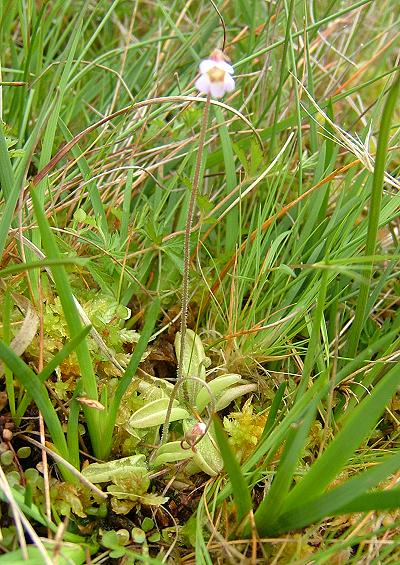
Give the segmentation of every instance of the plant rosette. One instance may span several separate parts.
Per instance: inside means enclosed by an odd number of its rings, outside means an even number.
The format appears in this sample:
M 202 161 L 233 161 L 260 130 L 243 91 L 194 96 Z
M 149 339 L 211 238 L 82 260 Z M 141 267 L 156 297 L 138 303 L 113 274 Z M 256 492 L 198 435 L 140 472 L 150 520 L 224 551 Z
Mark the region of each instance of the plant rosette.
M 201 339 L 189 328 L 186 333 L 182 372 L 187 388 L 189 403 L 186 403 L 180 390 L 177 399 L 173 401 L 169 419 L 170 422 L 181 422 L 184 436 L 181 440 L 169 442 L 161 445 L 158 449 L 152 462 L 154 467 L 185 460 L 192 459 L 189 469 L 191 474 L 202 471 L 211 476 L 217 475 L 222 470 L 223 462 L 214 435 L 213 425 L 207 427 L 203 422 L 203 416 L 208 420 L 213 412 L 222 410 L 228 406 L 236 399 L 244 395 L 256 391 L 257 385 L 247 382 L 238 374 L 223 374 L 206 383 L 206 369 L 209 365 L 210 361 L 205 354 Z M 125 429 L 134 435 L 139 430 L 159 427 L 164 424 L 168 414 L 168 409 L 173 389 L 172 385 L 160 387 L 159 379 L 153 378 L 153 384 L 148 381 L 139 385 L 139 391 L 156 399 L 147 403 L 132 414 Z M 180 336 L 178 332 L 175 341 L 175 348 L 178 359 L 180 354 Z M 201 380 L 206 384 L 202 387 Z
M 109 483 L 106 489 L 111 498 L 111 503 L 113 511 L 118 514 L 127 514 L 137 504 L 142 504 L 152 506 L 159 506 L 168 501 L 168 497 L 158 496 L 148 491 L 150 484 L 150 478 L 144 455 L 140 454 L 102 463 L 93 463 L 84 468 L 82 472 L 86 479 L 95 484 Z

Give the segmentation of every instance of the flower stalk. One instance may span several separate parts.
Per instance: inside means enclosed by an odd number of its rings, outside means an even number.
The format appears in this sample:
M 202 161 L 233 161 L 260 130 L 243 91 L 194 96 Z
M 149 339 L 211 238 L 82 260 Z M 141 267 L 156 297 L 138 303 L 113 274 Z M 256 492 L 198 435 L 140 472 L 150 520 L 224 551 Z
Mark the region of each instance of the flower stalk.
M 208 123 L 211 94 L 209 91 L 204 107 L 202 122 L 199 138 L 199 149 L 196 162 L 185 228 L 184 241 L 184 264 L 182 286 L 181 319 L 180 322 L 180 344 L 181 344 L 177 370 L 177 380 L 171 395 L 166 417 L 163 427 L 161 444 L 166 443 L 168 436 L 169 424 L 173 403 L 176 397 L 180 387 L 184 384 L 183 366 L 187 325 L 189 301 L 190 259 L 190 238 L 194 215 L 196 200 L 199 186 L 206 132 Z M 188 392 L 186 387 L 184 387 L 184 399 L 186 404 L 190 403 Z
M 235 88 L 235 82 L 233 76 L 234 70 L 221 50 L 215 49 L 211 54 L 209 58 L 202 61 L 199 67 L 200 75 L 195 84 L 198 91 L 207 95 L 199 137 L 199 150 L 197 156 L 184 234 L 184 263 L 182 287 L 182 297 L 180 331 L 180 350 L 177 371 L 177 379 L 171 395 L 163 428 L 161 440 L 161 444 L 167 443 L 170 418 L 174 401 L 181 386 L 183 387 L 183 399 L 188 409 L 194 405 L 194 400 L 189 397 L 186 377 L 183 373 L 183 368 L 186 336 L 189 301 L 190 257 L 190 238 L 193 222 L 196 201 L 200 180 L 204 147 L 211 101 L 211 97 L 220 98 Z

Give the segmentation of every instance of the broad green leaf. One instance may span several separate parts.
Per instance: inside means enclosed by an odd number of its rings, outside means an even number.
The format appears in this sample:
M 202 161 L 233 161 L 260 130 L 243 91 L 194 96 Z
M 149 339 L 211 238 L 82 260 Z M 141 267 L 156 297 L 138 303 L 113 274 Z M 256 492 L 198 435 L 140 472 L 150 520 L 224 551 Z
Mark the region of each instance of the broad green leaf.
M 181 448 L 181 441 L 176 441 L 164 444 L 157 450 L 155 458 L 152 463 L 155 468 L 162 465 L 171 463 L 191 458 L 193 454 L 192 450 Z
M 206 357 L 201 339 L 193 330 L 187 328 L 185 335 L 185 342 L 182 367 L 182 376 L 186 378 L 189 377 L 196 377 L 205 380 L 206 376 L 206 368 L 209 364 L 210 360 Z M 189 398 L 194 400 L 201 386 L 200 383 L 193 381 L 187 381 L 186 386 L 189 393 Z M 177 332 L 175 339 L 175 347 L 177 359 L 180 360 L 181 348 L 181 333 Z
M 119 479 L 130 476 L 136 471 L 143 471 L 146 467 L 144 455 L 140 454 L 127 457 L 103 463 L 93 463 L 82 470 L 82 474 L 91 482 L 95 484 L 98 483 L 113 481 L 115 479 Z
M 162 398 L 148 403 L 133 414 L 129 420 L 129 425 L 133 428 L 145 428 L 158 426 L 164 423 L 166 416 L 169 403 L 169 398 Z M 171 412 L 170 421 L 182 420 L 190 417 L 189 412 L 183 408 L 179 406 L 179 402 L 175 400 Z
M 159 391 L 159 398 L 166 394 L 170 394 L 174 388 L 173 384 L 163 379 L 151 376 L 152 375 L 147 375 L 147 381 L 139 379 L 138 384 L 138 390 L 141 392 L 148 394 L 148 393 L 153 394 L 153 388 L 156 395 L 156 390 Z
M 216 410 L 218 411 L 222 410 L 231 404 L 235 399 L 240 397 L 244 395 L 257 390 L 257 384 L 243 384 L 245 385 L 236 386 L 232 387 L 223 393 L 217 401 L 216 404 Z
M 192 330 L 188 328 L 185 335 L 185 343 L 183 361 L 182 373 L 184 377 L 195 376 L 205 381 L 206 372 L 205 370 L 209 363 L 209 359 L 205 354 L 202 342 L 199 336 Z M 181 336 L 180 332 L 177 332 L 175 340 L 175 346 L 177 358 L 180 359 L 181 345 L 180 340 Z
M 217 377 L 208 383 L 208 385 L 216 400 L 220 395 L 224 391 L 241 380 L 241 376 L 237 374 L 230 374 Z M 196 398 L 196 407 L 200 413 L 204 410 L 205 406 L 210 403 L 211 399 L 210 394 L 207 388 L 203 387 L 199 392 Z

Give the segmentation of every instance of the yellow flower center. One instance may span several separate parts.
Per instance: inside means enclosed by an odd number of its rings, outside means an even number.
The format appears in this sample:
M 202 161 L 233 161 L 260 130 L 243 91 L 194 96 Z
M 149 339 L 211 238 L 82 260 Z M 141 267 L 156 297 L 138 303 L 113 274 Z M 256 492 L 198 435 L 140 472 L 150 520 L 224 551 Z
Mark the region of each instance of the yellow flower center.
M 224 81 L 226 72 L 224 70 L 217 67 L 212 67 L 207 73 L 211 82 L 214 83 L 222 82 Z

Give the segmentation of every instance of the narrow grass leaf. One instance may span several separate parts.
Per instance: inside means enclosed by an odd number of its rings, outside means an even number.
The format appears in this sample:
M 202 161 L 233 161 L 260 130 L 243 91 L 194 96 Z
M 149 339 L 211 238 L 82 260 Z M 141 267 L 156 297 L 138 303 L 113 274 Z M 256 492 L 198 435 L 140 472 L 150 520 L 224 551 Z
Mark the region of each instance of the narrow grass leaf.
M 273 523 L 275 519 L 279 514 L 291 485 L 298 462 L 307 440 L 309 431 L 315 417 L 317 404 L 314 400 L 306 411 L 304 417 L 297 422 L 293 424 L 288 436 L 283 453 L 280 459 L 279 465 L 271 486 L 266 496 L 255 513 L 255 518 L 257 529 L 262 528 L 268 528 L 268 523 Z
M 27 263 L 16 264 L 5 268 L 0 271 L 0 278 L 4 278 L 8 276 L 27 271 L 35 269 L 41 269 L 47 267 L 62 265 L 75 265 L 84 266 L 87 262 L 87 258 L 71 257 L 65 257 L 58 259 L 47 259 L 40 261 L 35 261 Z
M 221 423 L 218 417 L 214 416 L 214 429 L 217 442 L 224 464 L 225 469 L 228 474 L 232 488 L 233 498 L 237 511 L 237 524 L 240 524 L 245 517 L 248 516 L 252 509 L 252 503 L 250 489 L 244 477 L 240 466 L 229 444 L 228 439 L 224 431 Z
M 224 172 L 226 180 L 226 193 L 229 194 L 233 191 L 237 184 L 236 178 L 235 161 L 235 156 L 232 143 L 222 110 L 215 105 L 214 110 L 216 116 L 223 155 L 224 165 Z M 237 208 L 233 208 L 228 214 L 226 218 L 225 239 L 225 253 L 231 253 L 234 251 L 238 236 L 239 230 L 239 214 Z M 228 200 L 228 205 L 231 203 Z
M 383 110 L 381 122 L 379 128 L 379 133 L 377 149 L 372 185 L 372 189 L 368 215 L 368 226 L 365 251 L 365 255 L 373 255 L 375 251 L 377 237 L 381 210 L 382 194 L 390 134 L 392 117 L 396 106 L 400 85 L 400 74 L 393 84 L 390 90 Z M 373 268 L 371 263 L 370 268 L 366 274 L 360 286 L 360 290 L 356 310 L 355 317 L 350 331 L 348 343 L 347 355 L 352 358 L 356 352 L 363 327 L 365 322 L 366 310 L 370 288 L 370 281 L 372 276 Z
M 300 382 L 297 390 L 296 397 L 301 398 L 308 387 L 310 377 L 320 346 L 320 341 L 321 325 L 325 308 L 326 296 L 329 283 L 329 278 L 328 271 L 324 270 L 322 274 L 317 300 L 317 304 L 315 313 L 313 317 L 312 329 L 307 351 L 304 362 L 304 365 Z
M 51 402 L 46 388 L 35 373 L 8 347 L 0 340 L 0 357 L 4 362 L 13 372 L 16 378 L 25 388 L 33 399 L 34 398 L 37 405 L 43 416 L 54 444 L 61 456 L 69 461 L 69 455 L 66 440 L 62 428 L 55 409 Z M 65 472 L 65 476 L 70 476 L 70 473 Z M 71 476 L 70 479 L 75 482 Z
M 196 565 L 213 565 L 213 561 L 211 559 L 204 536 L 203 531 L 204 513 L 203 506 L 203 502 L 202 500 L 198 506 L 196 514 L 195 531 L 195 541 L 196 561 Z
M 9 346 L 11 342 L 11 314 L 13 307 L 13 303 L 11 291 L 8 288 L 4 295 L 3 308 L 3 313 L 2 326 L 4 343 Z M 13 373 L 8 367 L 4 367 L 6 391 L 11 414 L 14 419 L 16 411 L 14 383 Z
M 131 196 L 132 187 L 133 181 L 133 169 L 130 169 L 127 174 L 126 180 L 123 193 L 123 199 L 121 219 L 120 236 L 120 241 L 122 245 L 127 239 L 128 237 L 128 230 L 130 218 Z
M 58 530 L 58 526 L 46 518 L 41 509 L 33 503 L 28 506 L 25 502 L 24 497 L 24 493 L 10 485 L 10 489 L 12 493 L 13 497 L 21 511 L 27 516 L 46 527 L 56 534 Z M 79 543 L 85 542 L 85 537 L 65 531 L 63 534 L 63 540 Z M 2 490 L 0 490 L 0 500 L 6 503 L 7 499 Z
M 0 119 L 0 184 L 6 204 L 2 211 L 2 216 L 0 222 L 0 257 L 3 253 L 5 244 L 15 207 L 18 199 L 19 193 L 16 187 L 14 174 L 9 155 L 4 131 L 4 127 Z
M 108 227 L 106 215 L 99 191 L 97 187 L 97 180 L 94 180 L 86 185 L 86 189 L 89 195 L 90 202 L 95 215 L 99 220 L 103 234 L 108 234 Z M 72 155 L 76 160 L 84 181 L 88 181 L 92 175 L 92 173 L 83 152 L 77 143 L 71 150 Z M 60 117 L 59 124 L 67 143 L 73 139 L 73 136 L 64 122 Z
M 53 265 L 52 269 L 52 273 L 57 290 L 71 337 L 79 334 L 82 330 L 82 324 L 76 306 L 68 278 L 64 266 L 60 265 Z M 96 379 L 89 350 L 86 341 L 82 340 L 76 347 L 76 352 L 82 376 L 83 392 L 90 398 L 97 400 L 98 396 Z M 31 196 L 36 217 L 46 254 L 49 259 L 61 260 L 61 255 L 54 237 L 52 233 L 46 217 L 37 197 L 34 190 L 31 190 Z M 98 412 L 86 406 L 84 410 L 94 451 L 98 456 L 102 449 L 101 430 L 99 426 Z
M 43 382 L 49 378 L 59 365 L 60 366 L 66 357 L 72 353 L 83 339 L 90 333 L 91 326 L 85 326 L 80 332 L 64 345 L 62 349 L 56 353 L 39 374 L 37 375 L 40 382 Z M 16 414 L 16 425 L 19 425 L 20 421 L 24 414 L 31 400 L 30 394 L 26 393 L 18 406 Z
M 3 194 L 4 199 L 7 200 L 10 196 L 12 192 L 14 185 L 15 180 L 12 166 L 8 151 L 7 143 L 6 138 L 4 132 L 4 127 L 0 119 L 0 184 Z
M 265 438 L 270 434 L 276 423 L 278 412 L 282 404 L 282 400 L 286 389 L 286 382 L 281 383 L 276 392 L 269 410 L 267 419 L 262 435 L 260 439 L 261 440 Z
M 300 417 L 307 405 L 315 399 L 320 399 L 328 393 L 330 385 L 326 374 L 322 374 L 315 380 L 313 385 L 283 419 L 278 426 L 273 429 L 268 436 L 261 440 L 251 456 L 246 461 L 242 467 L 245 472 L 255 469 L 261 460 L 268 461 L 265 455 L 275 451 L 284 440 L 290 426 L 294 422 Z M 366 348 L 353 360 L 348 362 L 346 366 L 338 372 L 336 379 L 336 384 L 340 383 L 349 376 L 352 372 L 357 370 L 367 363 L 377 353 L 387 348 L 398 335 L 398 330 L 397 328 L 381 338 L 373 342 Z M 218 499 L 219 503 L 231 494 L 231 486 L 227 485 L 220 493 Z
M 151 305 L 147 313 L 145 323 L 138 342 L 136 345 L 124 374 L 120 380 L 109 408 L 103 431 L 102 444 L 103 444 L 102 451 L 105 457 L 111 451 L 112 440 L 117 414 L 122 398 L 130 384 L 135 374 L 139 364 L 146 349 L 149 340 L 153 331 L 160 309 L 160 299 L 155 299 Z
M 372 432 L 385 407 L 392 397 L 398 386 L 399 376 L 397 367 L 393 367 L 376 386 L 369 396 L 364 399 L 354 410 L 352 414 L 326 450 L 311 467 L 307 474 L 303 479 L 289 494 L 284 506 L 284 511 L 287 512 L 301 502 L 308 500 L 323 492 L 328 485 L 340 472 L 365 437 Z
M 312 498 L 305 503 L 296 507 L 292 507 L 278 518 L 275 524 L 270 528 L 263 522 L 259 523 L 259 531 L 260 535 L 275 535 L 283 532 L 301 528 L 329 516 L 343 513 L 345 508 L 360 507 L 363 501 L 362 497 L 369 490 L 385 479 L 400 468 L 400 452 L 390 456 L 383 462 L 361 473 L 350 479 L 343 484 L 318 497 Z M 370 503 L 374 499 L 370 499 Z
M 160 299 L 156 298 L 150 306 L 147 312 L 144 326 L 140 333 L 140 337 L 123 376 L 120 380 L 113 401 L 115 406 L 119 406 L 123 396 L 127 389 L 135 373 L 145 351 L 153 330 L 160 311 L 161 304 Z
M 337 513 L 344 514 L 348 513 L 367 512 L 372 511 L 376 512 L 380 511 L 397 510 L 400 508 L 400 488 L 393 489 L 390 489 L 368 493 L 362 495 L 356 498 L 339 509 Z

